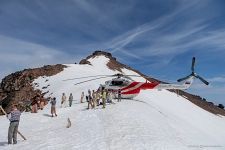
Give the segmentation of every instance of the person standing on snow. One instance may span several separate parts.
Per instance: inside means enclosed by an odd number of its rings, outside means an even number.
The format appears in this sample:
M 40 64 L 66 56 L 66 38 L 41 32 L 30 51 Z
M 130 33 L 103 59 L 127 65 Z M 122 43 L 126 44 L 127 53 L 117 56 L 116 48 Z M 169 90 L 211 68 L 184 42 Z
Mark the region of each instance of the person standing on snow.
M 108 104 L 109 103 L 113 103 L 112 100 L 112 96 L 113 96 L 111 91 L 109 91 L 107 95 Z
M 73 97 L 72 93 L 70 93 L 69 100 L 69 105 L 71 108 L 72 105 Z
M 54 113 L 56 117 L 57 116 L 56 111 L 56 98 L 54 96 L 53 100 L 52 98 L 50 102 L 51 106 L 51 112 L 52 118 Z
M 90 89 L 88 91 L 88 109 L 90 109 L 90 107 L 93 108 L 93 102 L 92 104 L 93 101 Z
M 103 107 L 101 108 L 105 108 L 106 104 L 106 102 L 107 94 L 106 89 L 104 89 L 102 95 L 102 99 Z
M 92 108 L 95 108 L 96 104 L 96 93 L 93 89 L 92 94 Z
M 96 91 L 96 103 L 98 107 L 100 102 L 101 97 L 101 93 L 98 89 L 98 91 Z
M 66 104 L 66 97 L 65 93 L 62 93 L 61 104 L 61 109 L 64 105 L 65 108 Z
M 118 89 L 118 102 L 122 101 L 121 100 L 121 89 Z
M 83 103 L 84 96 L 84 92 L 82 92 L 80 102 Z
M 12 138 L 13 140 L 13 144 L 17 144 L 17 133 L 20 119 L 21 113 L 17 108 L 17 106 L 15 105 L 13 105 L 10 114 L 7 115 L 7 117 L 10 121 L 10 125 L 8 131 L 8 144 L 12 144 Z

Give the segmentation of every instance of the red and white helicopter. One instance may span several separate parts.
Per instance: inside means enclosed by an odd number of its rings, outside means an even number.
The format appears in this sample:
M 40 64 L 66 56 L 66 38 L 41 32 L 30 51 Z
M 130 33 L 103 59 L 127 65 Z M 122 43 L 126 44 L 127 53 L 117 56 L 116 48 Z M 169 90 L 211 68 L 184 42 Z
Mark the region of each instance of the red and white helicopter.
M 150 82 L 146 80 L 146 82 L 139 82 L 135 81 L 130 77 L 141 77 L 143 76 L 135 75 L 126 75 L 118 73 L 119 74 L 109 75 L 103 75 L 91 76 L 76 78 L 64 80 L 64 81 L 78 79 L 93 78 L 80 82 L 76 83 L 75 85 L 81 84 L 87 82 L 104 78 L 113 77 L 117 77 L 107 81 L 106 81 L 104 85 L 100 85 L 101 90 L 103 88 L 114 92 L 115 93 L 120 89 L 121 91 L 121 98 L 129 98 L 129 99 L 133 98 L 139 94 L 140 92 L 140 90 L 155 89 L 160 89 L 158 90 L 167 89 L 175 89 L 184 90 L 189 88 L 193 82 L 195 78 L 197 78 L 207 85 L 209 84 L 206 80 L 201 77 L 194 72 L 195 58 L 196 57 L 193 57 L 192 62 L 192 68 L 191 66 L 192 73 L 189 75 L 183 78 L 176 80 L 179 82 L 184 81 L 183 84 L 170 84 L 158 82 Z M 115 94 L 114 93 L 115 97 L 117 97 L 117 94 Z

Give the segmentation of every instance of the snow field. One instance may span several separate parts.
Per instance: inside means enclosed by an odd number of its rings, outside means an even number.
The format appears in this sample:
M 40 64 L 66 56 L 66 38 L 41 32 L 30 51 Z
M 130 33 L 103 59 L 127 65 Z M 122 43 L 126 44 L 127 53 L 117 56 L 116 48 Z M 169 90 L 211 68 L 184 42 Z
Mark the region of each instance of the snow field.
M 39 87 L 35 87 L 40 89 L 45 86 L 50 85 L 47 89 L 43 89 L 43 92 L 50 91 L 46 96 L 57 97 L 57 111 L 58 117 L 50 118 L 50 106 L 48 106 L 37 114 L 23 113 L 21 119 L 19 130 L 25 135 L 28 140 L 23 142 L 18 135 L 19 140 L 17 145 L 7 145 L 7 140 L 8 120 L 3 116 L 0 117 L 0 150 L 10 149 L 37 150 L 67 150 L 71 149 L 84 150 L 173 150 L 225 150 L 225 118 L 210 113 L 200 108 L 184 98 L 168 91 L 164 90 L 160 91 L 156 90 L 150 90 L 142 91 L 138 96 L 133 99 L 127 99 L 120 102 L 115 101 L 115 104 L 107 105 L 105 109 L 100 106 L 95 109 L 87 110 L 87 103 L 79 103 L 80 99 L 80 95 L 83 90 L 86 94 L 88 89 L 97 89 L 99 84 L 103 84 L 106 80 L 110 80 L 112 78 L 96 80 L 75 86 L 74 83 L 80 82 L 86 79 L 64 81 L 62 80 L 79 77 L 94 75 L 111 75 L 119 72 L 108 69 L 106 65 L 109 60 L 103 56 L 98 56 L 89 60 L 92 65 L 85 65 L 71 64 L 60 73 L 54 76 L 48 77 L 40 77 L 33 82 L 38 83 Z M 73 93 L 74 99 L 72 107 L 60 108 L 61 95 L 64 91 L 69 98 L 69 93 Z M 72 123 L 71 128 L 66 128 L 68 116 Z M 127 69 L 123 69 L 124 74 L 137 74 Z M 142 78 L 135 77 L 134 79 L 140 81 L 146 81 Z

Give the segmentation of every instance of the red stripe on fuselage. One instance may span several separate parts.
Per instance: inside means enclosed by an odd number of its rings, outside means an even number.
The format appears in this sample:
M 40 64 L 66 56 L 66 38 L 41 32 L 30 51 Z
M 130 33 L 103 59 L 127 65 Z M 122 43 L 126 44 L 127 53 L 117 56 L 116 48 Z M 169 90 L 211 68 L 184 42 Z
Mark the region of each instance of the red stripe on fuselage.
M 156 87 L 156 86 L 160 84 L 158 82 L 146 83 L 142 82 L 144 83 L 138 88 L 144 89 L 142 90 L 148 89 L 152 89 Z M 126 87 L 125 87 L 120 90 L 125 90 L 133 87 L 140 83 L 143 83 L 141 82 L 132 82 L 131 84 Z
M 132 83 L 128 85 L 128 86 L 121 89 L 121 90 L 125 90 L 131 88 L 135 86 L 139 83 L 141 82 L 132 82 Z
M 140 90 L 152 89 L 156 87 L 156 86 L 160 84 L 155 82 L 151 83 L 137 82 L 132 82 L 131 84 L 126 87 L 121 89 L 121 93 L 124 94 L 137 94 L 141 91 Z
M 146 83 L 142 84 L 140 88 L 144 90 L 148 89 L 152 89 L 156 87 L 156 86 L 160 84 L 156 82 L 151 82 L 153 83 Z

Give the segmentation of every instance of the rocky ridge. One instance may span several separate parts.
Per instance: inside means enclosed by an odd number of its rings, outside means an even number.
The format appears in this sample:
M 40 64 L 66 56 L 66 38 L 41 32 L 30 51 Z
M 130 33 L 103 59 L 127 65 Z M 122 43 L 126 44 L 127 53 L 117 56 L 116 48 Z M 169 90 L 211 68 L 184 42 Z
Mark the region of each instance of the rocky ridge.
M 35 79 L 41 76 L 51 76 L 56 74 L 62 71 L 66 66 L 59 64 L 55 65 L 47 65 L 40 68 L 28 69 L 24 69 L 26 70 L 16 72 L 9 75 L 4 78 L 3 79 L 1 83 L 0 90 L 0 103 L 7 113 L 9 111 L 12 104 L 18 104 L 21 111 L 22 110 L 23 111 L 25 106 L 31 104 L 34 98 L 38 96 L 43 97 L 45 93 L 43 93 L 39 90 L 35 90 L 32 83 Z M 2 113 L 1 110 L 0 113 Z

